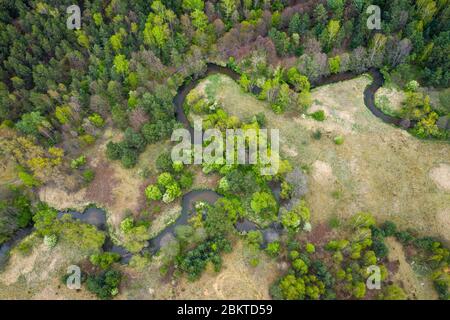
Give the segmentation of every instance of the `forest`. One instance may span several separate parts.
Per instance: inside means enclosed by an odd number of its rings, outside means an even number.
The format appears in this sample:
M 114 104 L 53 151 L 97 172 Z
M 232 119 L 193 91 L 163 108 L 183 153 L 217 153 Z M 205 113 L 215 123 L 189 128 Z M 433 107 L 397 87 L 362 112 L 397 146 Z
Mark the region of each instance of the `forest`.
M 206 290 L 208 278 L 217 280 L 233 265 L 247 275 L 258 294 L 222 289 L 217 296 L 197 296 L 193 298 L 314 300 L 321 299 L 450 299 L 450 278 L 450 156 L 450 0 L 167 0 L 137 1 L 0 0 L 0 277 L 1 299 L 36 298 L 41 288 L 71 299 L 180 299 L 198 286 Z M 269 153 L 279 153 L 279 171 L 273 176 L 261 175 L 262 163 L 232 165 L 221 163 L 184 164 L 171 158 L 171 135 L 176 128 L 193 128 L 196 119 L 202 119 L 204 129 L 281 129 L 281 149 L 276 151 L 268 141 Z M 387 164 L 366 160 L 375 154 L 381 157 L 384 149 L 368 149 L 349 155 L 343 153 L 382 141 L 395 159 Z M 337 107 L 347 103 L 335 98 L 336 93 L 357 96 L 361 105 L 357 115 Z M 81 267 L 81 290 L 66 289 L 68 265 Z M 37 280 L 28 275 L 15 275 L 20 268 L 43 273 L 39 256 L 53 259 L 50 270 Z M 356 176 L 368 166 L 398 165 L 402 171 Z M 71 15 L 66 9 L 75 3 L 80 9 L 80 28 L 68 28 Z M 362 197 L 353 183 L 372 179 L 361 189 L 381 195 L 374 200 Z M 381 290 L 368 288 L 374 266 L 380 274 Z M 404 207 L 411 197 L 422 201 L 417 214 Z M 86 211 L 103 212 L 104 223 L 88 219 Z M 384 202 L 384 191 L 391 182 L 395 200 Z M 431 180 L 423 189 L 415 189 L 411 181 Z M 351 92 L 332 88 L 352 81 Z M 368 28 L 373 15 L 380 20 L 380 28 Z M 214 192 L 196 200 L 193 193 Z M 338 174 L 332 163 L 347 168 Z M 323 203 L 334 203 L 324 211 L 318 210 Z M 433 210 L 438 218 L 428 219 L 426 213 Z M 366 134 L 375 140 L 353 140 Z M 300 124 L 296 131 L 289 131 L 292 124 Z M 361 116 L 370 123 L 357 123 Z M 428 283 L 421 290 L 419 282 Z

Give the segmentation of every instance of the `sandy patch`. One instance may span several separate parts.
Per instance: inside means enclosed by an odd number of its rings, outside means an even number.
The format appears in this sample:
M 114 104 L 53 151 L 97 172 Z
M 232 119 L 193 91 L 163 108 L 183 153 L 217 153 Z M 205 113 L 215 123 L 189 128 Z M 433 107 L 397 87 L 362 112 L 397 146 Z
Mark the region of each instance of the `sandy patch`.
M 415 273 L 411 265 L 407 262 L 403 248 L 403 246 L 395 239 L 389 236 L 386 240 L 386 244 L 389 248 L 388 261 L 398 263 L 398 271 L 393 276 L 394 283 L 399 283 L 403 288 L 409 299 L 429 300 L 433 299 L 437 299 L 437 295 L 430 280 L 420 276 Z
M 450 232 L 450 208 L 446 208 L 446 209 L 441 210 L 437 213 L 436 218 L 437 224 L 437 228 L 441 235 L 443 237 L 448 240 Z
M 393 115 L 397 114 L 402 111 L 403 103 L 405 99 L 405 93 L 402 91 L 394 88 L 390 88 L 382 87 L 376 92 L 375 97 L 375 101 L 378 107 L 382 109 L 386 113 Z M 386 100 L 388 105 L 383 105 L 382 100 Z
M 143 272 L 138 274 L 131 272 L 128 267 L 125 271 L 130 280 L 127 284 L 127 290 L 118 298 L 127 299 L 234 299 L 240 300 L 245 299 L 270 299 L 269 290 L 270 286 L 280 274 L 280 269 L 275 260 L 268 258 L 265 254 L 261 254 L 259 266 L 255 267 L 249 266 L 245 254 L 245 249 L 241 240 L 238 240 L 233 246 L 233 250 L 231 253 L 222 255 L 223 263 L 221 271 L 217 273 L 209 267 L 205 270 L 200 278 L 193 282 L 188 281 L 185 275 L 177 280 L 166 277 L 161 277 L 159 273 L 159 268 L 161 265 L 160 257 L 153 257 L 151 265 Z
M 441 163 L 439 166 L 433 168 L 430 172 L 430 178 L 435 182 L 437 186 L 443 190 L 450 192 L 450 165 Z
M 260 264 L 256 267 L 252 267 L 247 264 L 243 258 L 243 243 L 239 241 L 234 247 L 232 252 L 223 256 L 223 265 L 221 270 L 218 274 L 211 270 L 206 271 L 199 280 L 193 283 L 184 278 L 180 282 L 177 287 L 177 298 L 182 299 L 190 299 L 194 298 L 209 299 L 252 299 L 265 300 L 270 299 L 269 290 L 270 285 L 276 278 L 279 272 L 275 263 L 266 257 L 262 257 Z M 200 291 L 199 288 L 205 288 Z
M 68 192 L 60 188 L 48 185 L 40 188 L 38 193 L 40 200 L 47 203 L 51 206 L 59 210 L 64 210 L 68 208 L 79 210 L 83 210 L 90 202 L 86 196 L 86 189 L 82 189 L 76 192 Z
M 313 168 L 312 172 L 312 176 L 314 180 L 318 183 L 322 185 L 328 185 L 332 184 L 335 180 L 335 178 L 333 174 L 331 166 L 328 163 L 318 160 L 313 163 L 312 168 Z

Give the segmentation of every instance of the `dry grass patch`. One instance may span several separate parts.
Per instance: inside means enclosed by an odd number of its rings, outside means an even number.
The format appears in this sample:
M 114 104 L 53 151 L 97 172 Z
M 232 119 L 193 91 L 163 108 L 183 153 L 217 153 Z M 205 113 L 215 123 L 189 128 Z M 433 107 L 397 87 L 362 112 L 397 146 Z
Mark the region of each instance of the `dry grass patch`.
M 431 281 L 428 277 L 423 277 L 415 273 L 411 265 L 407 262 L 403 248 L 403 246 L 395 239 L 389 236 L 386 240 L 386 244 L 389 249 L 388 261 L 398 263 L 398 269 L 392 278 L 395 283 L 399 283 L 403 288 L 409 299 L 415 299 L 424 300 L 422 299 L 436 300 L 438 297 Z
M 271 111 L 267 103 L 243 92 L 235 82 L 226 76 L 221 76 L 221 85 L 216 97 L 221 100 L 226 111 L 243 119 L 248 118 L 259 112 L 264 112 L 267 120 L 267 127 L 280 129 L 281 153 L 296 165 L 308 168 L 312 175 L 317 164 L 324 163 L 330 166 L 334 179 L 324 183 L 318 183 L 315 179 L 311 179 L 307 200 L 311 208 L 313 224 L 326 221 L 333 216 L 346 218 L 359 211 L 367 211 L 372 213 L 381 221 L 389 219 L 406 228 L 414 228 L 423 235 L 436 235 L 450 242 L 450 227 L 441 225 L 437 218 L 437 214 L 447 209 L 450 202 L 450 196 L 448 192 L 438 188 L 429 175 L 430 171 L 447 159 L 450 152 L 450 143 L 418 140 L 403 130 L 384 123 L 373 115 L 364 105 L 363 94 L 364 88 L 372 81 L 365 75 L 351 80 L 319 87 L 312 91 L 313 105 L 311 111 L 324 110 L 327 115 L 326 121 L 319 122 L 307 117 L 293 116 L 292 114 L 276 115 Z M 335 145 L 332 138 L 341 134 L 345 142 L 341 145 Z M 323 133 L 320 140 L 312 139 L 312 133 L 318 129 Z M 339 197 L 336 196 L 335 190 L 339 190 Z

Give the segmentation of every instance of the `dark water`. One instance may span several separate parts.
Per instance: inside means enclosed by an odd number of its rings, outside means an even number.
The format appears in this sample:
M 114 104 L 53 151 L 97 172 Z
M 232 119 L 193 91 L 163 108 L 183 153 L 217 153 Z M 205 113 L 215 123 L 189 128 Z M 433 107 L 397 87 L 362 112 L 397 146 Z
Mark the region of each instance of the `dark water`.
M 4 265 L 4 264 L 8 259 L 10 250 L 22 240 L 27 236 L 31 234 L 33 230 L 33 228 L 32 227 L 28 227 L 19 230 L 14 234 L 12 238 L 0 245 L 0 267 Z
M 75 211 L 58 212 L 58 218 L 61 218 L 62 216 L 67 214 L 71 216 L 75 219 L 92 225 L 96 227 L 101 230 L 106 230 L 106 215 L 104 211 L 104 210 L 98 208 L 92 207 L 87 209 L 82 213 Z

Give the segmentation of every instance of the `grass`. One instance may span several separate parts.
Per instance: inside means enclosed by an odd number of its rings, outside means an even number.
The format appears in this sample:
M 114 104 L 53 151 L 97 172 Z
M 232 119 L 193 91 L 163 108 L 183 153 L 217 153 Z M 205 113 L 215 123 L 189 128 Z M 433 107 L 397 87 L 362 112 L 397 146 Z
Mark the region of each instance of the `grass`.
M 214 101 L 222 83 L 220 74 L 215 74 L 208 77 L 208 83 L 205 89 L 206 96 L 209 100 L 210 101 Z
M 310 114 L 310 115 L 314 120 L 319 121 L 324 121 L 326 118 L 325 112 L 323 110 L 319 110 L 317 111 Z
M 329 219 L 328 224 L 329 225 L 331 229 L 336 229 L 340 227 L 341 226 L 341 222 L 339 218 L 337 216 L 333 216 Z

